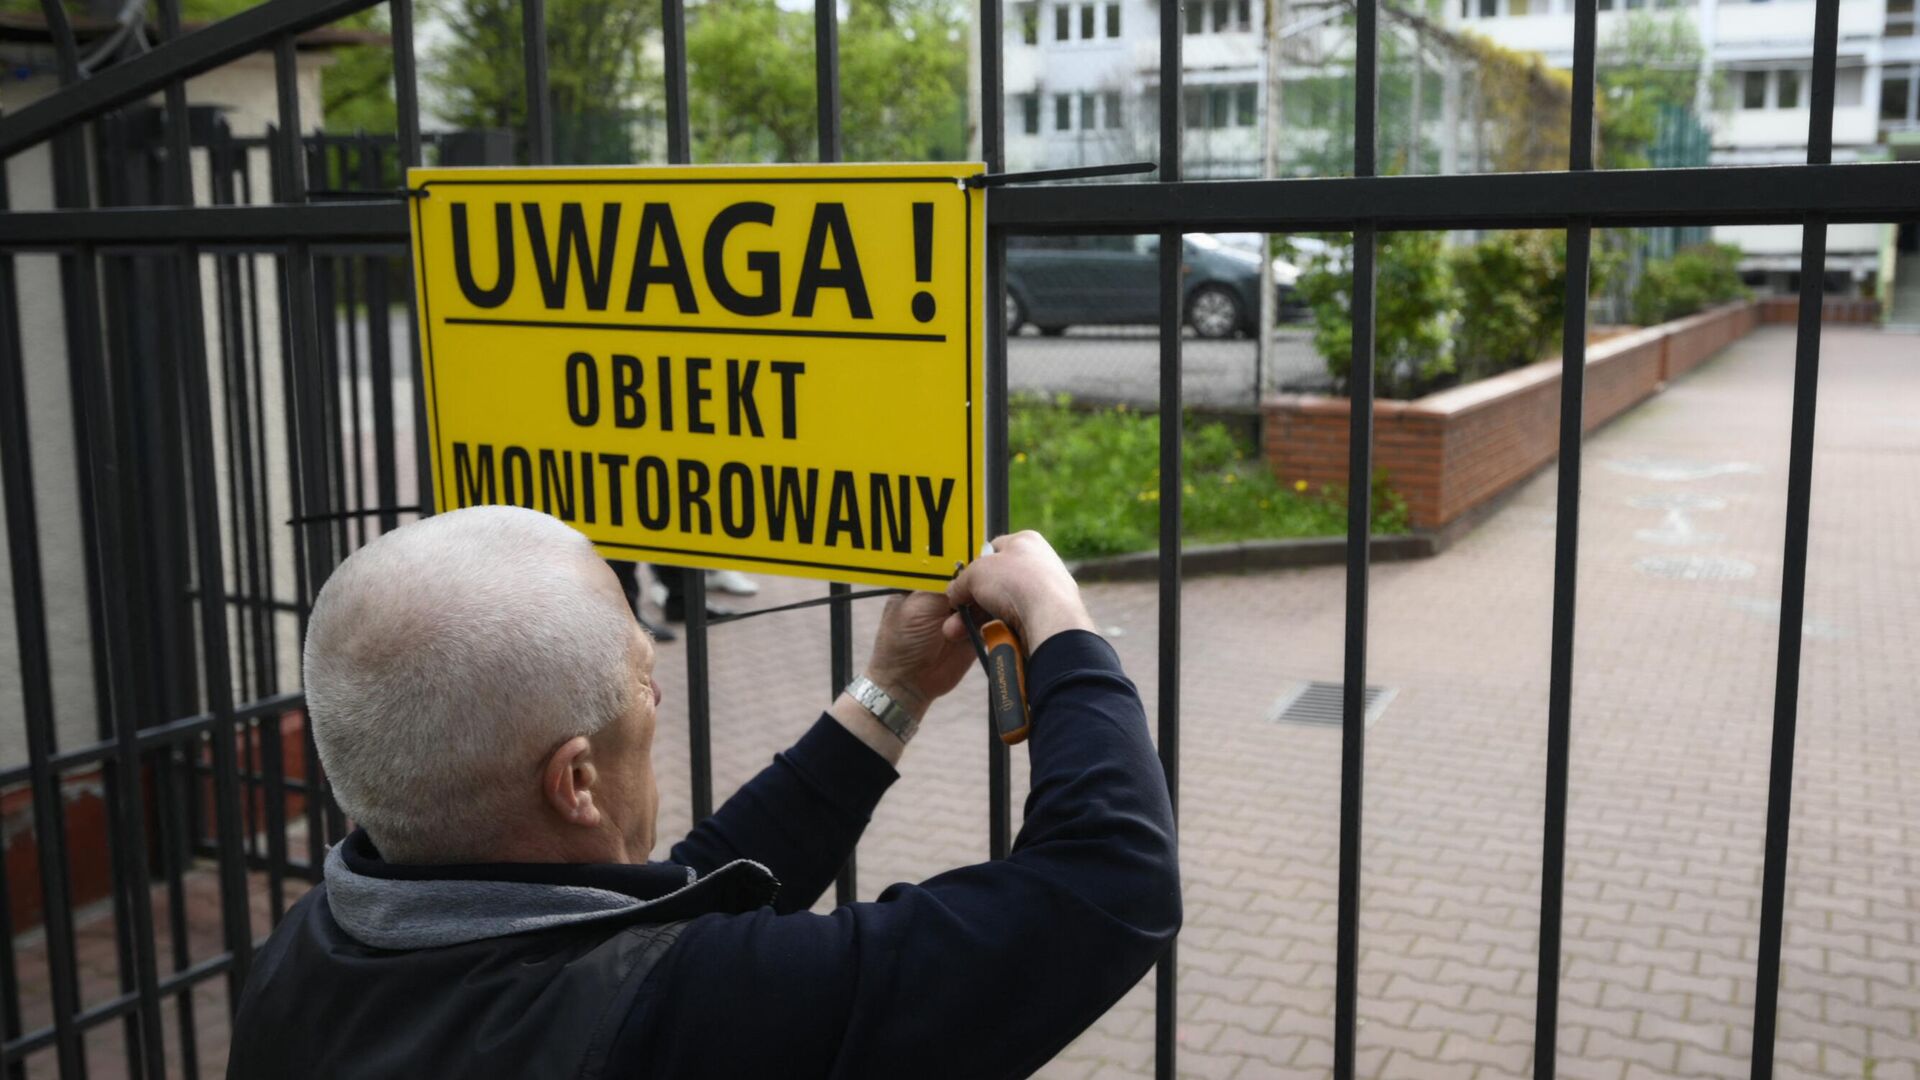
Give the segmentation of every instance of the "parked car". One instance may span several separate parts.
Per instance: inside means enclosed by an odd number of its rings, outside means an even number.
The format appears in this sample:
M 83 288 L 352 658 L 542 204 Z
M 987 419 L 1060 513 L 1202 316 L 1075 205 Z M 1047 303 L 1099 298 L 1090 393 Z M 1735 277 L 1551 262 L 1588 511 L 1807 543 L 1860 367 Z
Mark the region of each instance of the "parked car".
M 1011 238 L 1008 245 L 1006 323 L 1010 335 L 1030 324 L 1046 335 L 1057 335 L 1074 325 L 1154 324 L 1159 318 L 1158 236 L 1036 236 Z M 1223 338 L 1253 333 L 1258 313 L 1259 254 L 1224 244 L 1208 233 L 1185 236 L 1182 271 L 1183 322 L 1203 338 Z M 1297 317 L 1303 310 L 1294 288 L 1299 270 L 1284 260 L 1274 259 L 1274 278 L 1281 319 Z

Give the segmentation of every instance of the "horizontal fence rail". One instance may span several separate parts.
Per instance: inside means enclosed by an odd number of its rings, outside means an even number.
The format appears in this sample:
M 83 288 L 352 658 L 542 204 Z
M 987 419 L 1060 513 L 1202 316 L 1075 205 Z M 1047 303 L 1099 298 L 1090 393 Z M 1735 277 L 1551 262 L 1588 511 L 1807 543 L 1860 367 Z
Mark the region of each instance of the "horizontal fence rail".
M 231 1011 L 257 943 L 249 890 L 261 878 L 272 923 L 346 828 L 277 657 L 302 634 L 310 601 L 341 558 L 376 535 L 431 510 L 417 324 L 356 326 L 352 312 L 410 303 L 408 194 L 397 179 L 437 144 L 421 130 L 412 0 L 274 0 L 184 34 L 177 0 L 162 0 L 157 46 L 86 76 L 59 3 L 43 5 L 62 67 L 63 88 L 0 119 L 0 161 L 51 141 L 55 208 L 9 211 L 0 168 L 0 459 L 29 761 L 0 763 L 0 784 L 32 788 L 50 1021 L 23 1031 L 13 926 L 0 924 L 0 1067 L 21 1076 L 31 1055 L 52 1052 L 62 1076 L 86 1076 L 91 1034 L 120 1024 L 129 1075 L 166 1076 L 172 1050 L 189 1073 L 208 1048 L 195 1044 L 194 989 L 224 979 Z M 1752 1059 L 1755 1078 L 1771 1076 L 1784 913 L 1826 232 L 1831 224 L 1920 219 L 1920 162 L 1831 164 L 1838 0 L 1817 0 L 1807 164 L 1605 171 L 1594 168 L 1596 0 L 1575 0 L 1568 169 L 1514 174 L 1379 176 L 1379 0 L 1355 0 L 1354 176 L 1191 182 L 1182 168 L 1185 24 L 1179 4 L 1158 8 L 1158 175 L 1152 183 L 999 187 L 990 196 L 984 298 L 988 530 L 1009 530 L 1005 258 L 1010 234 L 1158 234 L 1158 408 L 1166 418 L 1183 414 L 1181 233 L 1203 231 L 1352 232 L 1352 424 L 1349 434 L 1335 990 L 1330 1021 L 1335 1077 L 1354 1077 L 1360 1058 L 1367 645 L 1378 243 L 1383 234 L 1419 230 L 1561 228 L 1568 234 L 1548 694 L 1540 713 L 1547 744 L 1533 1075 L 1556 1075 L 1570 748 L 1578 730 L 1572 703 L 1587 307 L 1595 228 L 1788 224 L 1804 231 Z M 17 258 L 42 253 L 58 260 L 99 714 L 91 737 L 62 746 L 56 725 L 31 431 L 45 422 L 27 411 Z M 390 140 L 310 135 L 297 84 L 296 35 L 384 4 L 391 20 L 397 129 Z M 82 1001 L 62 784 L 97 769 L 109 815 L 117 991 L 103 1001 Z M 1162 423 L 1159 436 L 1156 736 L 1177 811 L 1180 797 L 1183 425 Z M 267 138 L 195 135 L 184 81 L 256 52 L 273 58 L 275 127 Z M 703 575 L 686 574 L 689 784 L 696 820 L 713 809 L 711 657 Z M 521 0 L 525 161 L 548 164 L 555 158 L 546 0 Z M 992 174 L 1007 171 L 1004 5 L 979 5 L 979 152 Z M 685 0 L 659 0 L 666 159 L 693 161 Z M 817 159 L 841 160 L 843 119 L 837 2 L 814 0 Z M 123 118 L 159 94 L 160 144 L 142 147 L 158 172 L 118 186 L 93 178 L 127 164 L 102 150 Z M 186 874 L 196 859 L 212 863 L 221 907 L 220 952 L 196 959 L 185 950 Z M 989 726 L 984 855 L 1004 857 L 1014 834 L 1010 757 Z M 1155 969 L 1155 1075 L 1177 1075 L 1178 960 L 1172 949 Z M 829 692 L 838 693 L 854 671 L 850 589 L 828 586 Z M 413 417 L 415 469 L 403 476 L 398 417 Z M 165 311 L 149 323 L 111 323 L 134 300 Z M 851 858 L 835 884 L 842 904 L 861 894 Z M 162 955 L 154 905 L 165 889 L 171 949 Z M 204 159 L 207 193 L 196 202 L 194 164 Z

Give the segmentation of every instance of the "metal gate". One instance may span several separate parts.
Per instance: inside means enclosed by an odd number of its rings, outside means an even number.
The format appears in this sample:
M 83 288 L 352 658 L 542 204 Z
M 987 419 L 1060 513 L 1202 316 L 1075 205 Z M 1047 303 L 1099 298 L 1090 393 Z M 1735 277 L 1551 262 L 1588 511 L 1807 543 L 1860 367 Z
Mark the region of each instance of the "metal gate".
M 0 454 L 29 762 L 0 776 L 32 788 L 52 1021 L 25 1028 L 9 897 L 0 878 L 0 1064 L 22 1076 L 27 1056 L 52 1048 L 62 1076 L 86 1075 L 85 1037 L 119 1023 L 131 1075 L 166 1075 L 165 1002 L 174 1007 L 182 1063 L 195 1069 L 193 987 L 221 978 L 237 993 L 252 955 L 247 873 L 264 870 L 276 918 L 288 874 L 317 878 L 322 850 L 343 832 L 303 725 L 282 720 L 301 700 L 276 643 L 299 632 L 317 586 L 352 547 L 424 508 L 430 485 L 396 466 L 395 417 L 416 408 L 417 345 L 370 319 L 363 337 L 337 308 L 409 294 L 409 277 L 393 266 L 409 236 L 395 171 L 366 157 L 316 166 L 302 139 L 296 35 L 384 2 L 392 17 L 399 164 L 423 164 L 411 0 L 273 0 L 192 34 L 180 33 L 179 0 L 159 0 L 162 44 L 139 57 L 88 76 L 60 3 L 43 4 L 60 60 L 63 89 L 0 120 L 0 161 L 49 143 L 57 210 L 0 213 Z M 1401 229 L 1566 229 L 1569 268 L 1564 323 L 1535 1075 L 1555 1074 L 1588 281 L 1595 227 L 1797 224 L 1804 235 L 1752 1073 L 1771 1075 L 1791 792 L 1826 229 L 1833 223 L 1920 217 L 1920 164 L 1831 165 L 1838 0 L 1818 0 L 1807 164 L 1598 172 L 1593 162 L 1596 0 L 1576 0 L 1570 166 L 1566 172 L 1465 176 L 1377 176 L 1378 0 L 1354 0 L 1357 78 L 1351 178 L 1188 183 L 1181 176 L 1183 11 L 1172 1 L 1159 5 L 1159 177 L 1150 183 L 1000 189 L 991 197 L 987 302 L 989 529 L 1008 527 L 1004 265 L 1010 232 L 1159 233 L 1160 415 L 1181 415 L 1181 233 L 1200 230 L 1351 231 L 1353 338 L 1334 1075 L 1355 1072 L 1372 446 L 1375 259 L 1379 234 Z M 28 410 L 18 279 L 25 262 L 57 271 L 72 403 L 98 731 L 62 741 L 56 728 L 51 637 L 33 451 L 39 417 Z M 121 993 L 82 1009 L 75 952 L 73 857 L 62 845 L 65 781 L 98 769 L 109 831 Z M 1180 778 L 1181 424 L 1161 425 L 1158 742 L 1177 804 Z M 278 120 L 266 141 L 233 140 L 188 108 L 183 80 L 263 49 L 274 55 Z M 712 811 L 704 583 L 696 573 L 688 585 L 689 739 L 695 816 Z M 981 141 L 989 172 L 1004 172 L 1003 6 L 988 1 L 978 10 Z M 528 158 L 552 161 L 544 0 L 523 0 Z M 684 0 L 662 0 L 668 160 L 690 161 Z M 195 855 L 215 860 L 224 952 L 187 963 L 183 869 Z M 840 157 L 836 1 L 815 0 L 819 159 Z M 1007 750 L 989 734 L 989 851 L 1003 857 L 1013 828 Z M 1156 1073 L 1175 1074 L 1176 960 L 1170 953 L 1157 972 Z M 148 150 L 115 187 L 90 180 L 90 162 L 143 123 Z M 831 605 L 831 691 L 852 677 L 851 616 L 846 599 Z M 150 887 L 156 867 L 168 891 L 170 956 L 161 956 Z M 195 204 L 195 149 L 209 162 L 209 195 Z M 304 819 L 305 851 L 288 851 L 288 811 Z M 334 199 L 350 172 L 375 198 Z M 837 885 L 840 900 L 855 895 L 851 862 Z M 271 185 L 272 203 L 254 205 L 250 189 Z M 131 108 L 158 93 L 163 109 Z M 261 303 L 279 318 L 247 317 Z

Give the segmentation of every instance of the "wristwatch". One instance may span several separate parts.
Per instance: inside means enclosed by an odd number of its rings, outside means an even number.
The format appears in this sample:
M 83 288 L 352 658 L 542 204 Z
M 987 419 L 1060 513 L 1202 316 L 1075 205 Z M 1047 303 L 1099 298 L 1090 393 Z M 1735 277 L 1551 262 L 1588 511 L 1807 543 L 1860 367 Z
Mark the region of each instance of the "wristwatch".
M 911 740 L 918 728 L 920 721 L 864 675 L 853 680 L 846 688 L 846 692 L 870 712 L 904 744 Z

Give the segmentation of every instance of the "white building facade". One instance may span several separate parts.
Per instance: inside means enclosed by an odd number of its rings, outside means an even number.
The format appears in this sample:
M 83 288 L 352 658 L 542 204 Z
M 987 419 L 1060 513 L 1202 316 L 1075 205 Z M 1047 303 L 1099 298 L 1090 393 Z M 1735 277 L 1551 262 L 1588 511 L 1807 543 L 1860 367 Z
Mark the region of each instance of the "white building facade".
M 1160 5 L 1156 0 L 1018 0 L 1008 5 L 1004 39 L 1008 164 L 1015 170 L 1155 159 Z M 1639 0 L 1599 0 L 1599 39 L 1605 42 L 1621 21 L 1641 11 L 1690 19 L 1704 48 L 1700 119 L 1710 133 L 1712 166 L 1804 162 L 1808 129 L 1814 0 L 1703 0 L 1684 6 Z M 1190 0 L 1182 9 L 1185 99 L 1184 167 L 1190 179 L 1261 176 L 1262 133 L 1267 95 L 1263 33 L 1265 0 Z M 1915 0 L 1841 0 L 1833 159 L 1837 163 L 1920 156 L 1920 35 Z M 1447 29 L 1476 33 L 1512 50 L 1539 54 L 1552 68 L 1571 68 L 1573 29 L 1572 0 L 1448 0 L 1437 21 Z M 1899 263 L 1909 285 L 1920 281 L 1913 227 L 1847 224 L 1829 230 L 1829 289 L 1884 295 Z M 1750 282 L 1784 291 L 1798 284 L 1799 229 L 1771 227 L 1718 227 L 1714 237 L 1741 246 Z M 1433 131 L 1458 132 L 1456 72 L 1444 75 L 1447 116 L 1429 99 L 1426 125 L 1441 172 L 1473 168 L 1473 157 Z M 1284 15 L 1291 53 L 1334 54 L 1352 47 L 1337 25 L 1313 26 L 1318 6 L 1300 6 L 1298 16 Z M 1285 93 L 1323 72 L 1289 61 Z M 1294 149 L 1311 134 L 1294 127 L 1283 139 Z M 1710 102 L 1705 88 L 1716 80 L 1725 89 Z M 1292 120 L 1301 104 L 1294 99 L 1286 112 Z

